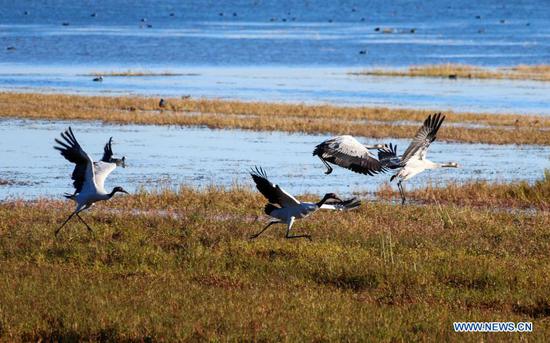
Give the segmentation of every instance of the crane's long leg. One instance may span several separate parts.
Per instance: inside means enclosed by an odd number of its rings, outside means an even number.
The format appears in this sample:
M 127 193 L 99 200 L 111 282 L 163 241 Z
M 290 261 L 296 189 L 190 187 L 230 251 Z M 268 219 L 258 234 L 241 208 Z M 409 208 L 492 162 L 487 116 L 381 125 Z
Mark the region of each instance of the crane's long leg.
M 285 238 L 289 239 L 298 238 L 306 238 L 310 240 L 311 240 L 311 236 L 307 234 L 299 235 L 290 235 L 290 231 L 295 220 L 295 217 L 291 217 L 287 227 L 286 234 Z
M 276 220 L 278 221 L 271 221 L 259 232 L 251 236 L 250 235 L 250 239 L 254 239 L 256 238 L 265 231 L 272 225 L 278 223 L 280 223 L 280 221 Z
M 399 180 L 397 184 L 399 189 L 402 200 L 402 205 L 404 205 L 406 200 L 402 184 L 402 180 Z
M 319 158 L 323 163 L 327 169 L 327 171 L 325 171 L 326 176 L 327 175 L 330 174 L 333 170 L 333 169 L 320 155 Z
M 57 236 L 60 231 L 74 215 L 78 213 L 78 211 L 76 210 L 68 216 L 68 217 L 63 223 L 55 232 L 55 236 L 57 237 Z
M 78 211 L 76 214 L 76 215 L 85 225 L 90 232 L 93 233 L 94 233 L 94 232 L 88 224 L 84 221 L 82 217 L 81 218 Z

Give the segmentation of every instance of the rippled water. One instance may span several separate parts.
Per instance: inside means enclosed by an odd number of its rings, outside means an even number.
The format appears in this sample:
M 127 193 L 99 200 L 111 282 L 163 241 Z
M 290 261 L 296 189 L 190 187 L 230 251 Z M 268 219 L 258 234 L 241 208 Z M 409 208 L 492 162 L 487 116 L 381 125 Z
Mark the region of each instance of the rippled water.
M 550 82 L 486 80 L 453 80 L 433 78 L 397 78 L 348 75 L 349 70 L 345 68 L 246 67 L 201 67 L 173 68 L 169 71 L 183 74 L 178 76 L 120 77 L 105 76 L 103 82 L 92 82 L 92 77 L 84 75 L 93 72 L 90 68 L 51 68 L 16 68 L 0 74 L 0 90 L 34 91 L 112 95 L 133 94 L 162 97 L 177 97 L 185 95 L 200 97 L 278 102 L 332 103 L 338 105 L 355 106 L 359 105 L 443 110 L 510 113 L 550 115 Z
M 471 2 L 466 0 L 398 1 L 230 1 L 153 1 L 103 0 L 90 2 L 70 1 L 0 1 L 0 90 L 114 94 L 143 94 L 155 96 L 173 96 L 186 95 L 251 100 L 305 102 L 328 102 L 336 104 L 449 109 L 461 111 L 478 111 L 550 114 L 549 86 L 543 82 L 373 78 L 350 77 L 346 72 L 367 67 L 399 67 L 421 64 L 454 62 L 490 66 L 547 63 L 550 57 L 550 3 L 544 0 L 508 3 L 496 0 Z M 129 70 L 184 72 L 186 76 L 176 77 L 121 78 L 106 77 L 102 83 L 92 82 L 90 77 L 81 75 L 94 72 Z M 383 33 L 385 27 L 393 33 Z
M 446 61 L 488 65 L 498 65 L 547 63 L 550 32 L 549 20 L 550 4 L 545 0 L 506 3 L 496 0 L 471 2 L 466 0 L 394 1 L 296 1 L 284 0 L 252 1 L 248 0 L 228 1 L 154 1 L 106 0 L 92 1 L 12 1 L 2 0 L 0 16 L 0 46 L 15 46 L 17 50 L 2 52 L 3 62 L 32 64 L 127 65 L 331 65 L 345 66 L 388 65 L 398 66 Z M 385 27 L 393 29 L 393 33 L 383 33 Z
M 213 130 L 205 128 L 186 128 L 162 126 L 116 125 L 105 125 L 94 122 L 79 122 L 71 124 L 82 146 L 95 158 L 101 158 L 103 146 L 109 137 L 113 136 L 115 141 L 114 150 L 116 155 L 126 155 L 129 167 L 115 170 L 106 183 L 106 189 L 119 184 L 132 192 L 138 188 L 177 187 L 181 184 L 196 186 L 241 184 L 253 185 L 247 172 L 254 164 L 264 167 L 273 182 L 278 183 L 293 194 L 335 192 L 350 194 L 355 191 L 372 191 L 389 179 L 389 174 L 369 178 L 337 167 L 330 176 L 325 176 L 323 164 L 311 154 L 314 146 L 328 137 L 320 135 L 292 134 L 277 132 L 262 132 L 231 130 Z M 15 181 L 15 185 L 0 186 L 0 200 L 12 197 L 34 198 L 40 196 L 60 197 L 62 193 L 72 191 L 70 176 L 73 167 L 52 148 L 54 138 L 71 123 L 62 121 L 0 120 L 0 178 Z M 458 169 L 444 169 L 424 173 L 408 182 L 406 187 L 419 187 L 428 183 L 443 184 L 450 181 L 465 182 L 473 180 L 486 180 L 503 181 L 540 179 L 545 168 L 550 168 L 550 147 L 505 145 L 465 144 L 435 142 L 430 149 L 429 157 L 436 162 L 458 161 L 462 166 Z M 407 144 L 406 140 L 392 139 L 403 150 Z M 373 139 L 361 138 L 365 142 L 373 143 Z

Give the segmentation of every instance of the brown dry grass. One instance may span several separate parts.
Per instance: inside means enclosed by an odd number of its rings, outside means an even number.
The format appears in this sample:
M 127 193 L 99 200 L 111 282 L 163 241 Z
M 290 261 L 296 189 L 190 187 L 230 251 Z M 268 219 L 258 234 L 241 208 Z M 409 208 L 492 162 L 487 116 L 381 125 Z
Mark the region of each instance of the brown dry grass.
M 524 181 L 511 183 L 493 183 L 481 181 L 462 184 L 450 184 L 444 187 L 438 187 L 430 186 L 421 189 L 406 191 L 407 198 L 423 203 L 430 204 L 450 204 L 462 206 L 470 206 L 507 209 L 515 208 L 524 209 L 534 209 L 550 211 L 550 170 L 546 170 L 542 179 L 537 181 L 533 184 Z M 381 199 L 392 200 L 401 199 L 398 193 L 395 186 L 391 187 L 386 182 L 376 193 L 377 197 Z
M 512 213 L 452 205 L 398 206 L 381 203 L 369 203 L 352 212 L 321 212 L 295 224 L 295 231 L 312 233 L 314 242 L 284 240 L 282 227 L 274 227 L 254 242 L 246 238 L 261 228 L 264 220 L 254 220 L 261 214 L 264 201 L 260 195 L 245 189 L 226 190 L 211 188 L 199 191 L 183 187 L 178 192 L 164 191 L 117 197 L 107 206 L 101 205 L 83 216 L 94 226 L 95 236 L 89 235 L 78 221 L 72 222 L 56 241 L 52 233 L 73 207 L 64 202 L 44 199 L 32 202 L 14 201 L 0 204 L 0 340 L 9 341 L 278 341 L 419 341 L 494 340 L 496 334 L 457 334 L 452 329 L 453 321 L 532 321 L 535 330 L 528 334 L 501 334 L 511 339 L 541 341 L 550 335 L 550 289 L 548 212 Z
M 283 104 L 196 99 L 166 99 L 168 104 L 164 109 L 158 108 L 158 99 L 142 97 L 111 97 L 21 93 L 0 93 L 0 117 L 43 119 L 86 120 L 99 120 L 111 123 L 199 126 L 207 126 L 213 128 L 234 128 L 238 129 L 316 133 L 349 134 L 379 138 L 391 137 L 402 138 L 409 138 L 413 136 L 421 122 L 432 111 L 377 108 L 355 108 L 324 105 Z M 464 128 L 454 125 L 444 125 L 437 137 L 443 140 L 500 144 L 550 144 L 550 118 L 534 116 L 461 113 L 447 112 L 447 124 L 472 124 L 485 125 L 480 128 Z
M 411 77 L 433 77 L 456 78 L 485 79 L 510 79 L 523 80 L 550 81 L 550 65 L 520 65 L 511 67 L 485 68 L 476 66 L 457 64 L 438 64 L 436 65 L 430 65 L 414 66 L 410 67 L 406 70 L 394 70 L 376 69 L 350 73 L 353 75 L 361 75 Z

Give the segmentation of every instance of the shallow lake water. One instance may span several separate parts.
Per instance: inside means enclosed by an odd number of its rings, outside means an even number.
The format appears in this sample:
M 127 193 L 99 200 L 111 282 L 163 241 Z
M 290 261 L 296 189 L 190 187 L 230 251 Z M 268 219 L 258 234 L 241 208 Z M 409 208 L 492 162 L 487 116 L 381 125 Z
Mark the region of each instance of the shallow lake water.
M 55 92 L 78 94 L 123 95 L 129 94 L 162 97 L 176 97 L 185 96 L 257 101 L 303 103 L 328 103 L 344 106 L 374 106 L 463 111 L 550 115 L 550 82 L 495 80 L 452 80 L 441 78 L 381 77 L 348 75 L 350 69 L 345 68 L 265 67 L 175 67 L 168 70 L 182 75 L 175 76 L 117 77 L 105 76 L 103 82 L 92 82 L 94 69 L 77 67 L 15 67 L 3 68 L 0 64 L 0 90 Z M 162 69 L 146 70 L 160 73 L 167 70 Z M 103 66 L 104 71 L 113 70 Z
M 0 177 L 16 184 L 0 186 L 0 199 L 19 197 L 30 199 L 43 196 L 59 198 L 65 192 L 73 192 L 70 177 L 73 166 L 53 149 L 54 138 L 58 137 L 61 131 L 71 125 L 82 146 L 95 159 L 101 158 L 103 146 L 110 136 L 114 137 L 114 151 L 117 156 L 126 155 L 128 167 L 116 169 L 107 180 L 106 189 L 119 185 L 132 192 L 139 188 L 177 187 L 182 184 L 198 187 L 212 185 L 229 186 L 236 184 L 253 186 L 247 170 L 256 165 L 262 166 L 267 172 L 271 180 L 294 194 L 336 192 L 348 195 L 354 192 L 367 192 L 376 190 L 380 185 L 389 180 L 389 174 L 372 177 L 356 174 L 341 168 L 335 168 L 331 175 L 324 175 L 324 165 L 316 158 L 311 155 L 314 146 L 329 137 L 324 135 L 292 134 L 277 132 L 263 132 L 232 130 L 214 130 L 199 127 L 187 128 L 169 126 L 107 125 L 95 122 L 36 121 L 28 120 L 0 120 Z M 550 147 L 530 146 L 449 143 L 436 141 L 430 148 L 429 158 L 437 162 L 457 161 L 462 166 L 458 169 L 443 169 L 424 173 L 407 182 L 406 188 L 424 186 L 429 183 L 443 185 L 447 182 L 465 182 L 473 180 L 507 181 L 518 180 L 533 181 L 542 177 L 545 168 L 550 168 Z M 382 139 L 397 143 L 401 152 L 409 141 L 398 139 Z M 359 138 L 366 143 L 375 143 L 371 138 Z
M 520 2 L 448 0 L 410 1 L 293 1 L 283 0 L 214 2 L 210 1 L 108 1 L 12 1 L 0 0 L 0 90 L 59 92 L 94 94 L 141 94 L 164 97 L 186 95 L 232 99 L 315 103 L 326 102 L 334 104 L 426 108 L 444 110 L 550 114 L 549 85 L 542 82 L 353 77 L 346 73 L 369 67 L 402 67 L 421 64 L 458 63 L 481 65 L 488 67 L 548 63 L 550 56 L 550 2 L 543 0 Z M 81 74 L 131 70 L 181 72 L 187 75 L 176 77 L 106 77 L 103 82 L 91 82 L 92 77 Z

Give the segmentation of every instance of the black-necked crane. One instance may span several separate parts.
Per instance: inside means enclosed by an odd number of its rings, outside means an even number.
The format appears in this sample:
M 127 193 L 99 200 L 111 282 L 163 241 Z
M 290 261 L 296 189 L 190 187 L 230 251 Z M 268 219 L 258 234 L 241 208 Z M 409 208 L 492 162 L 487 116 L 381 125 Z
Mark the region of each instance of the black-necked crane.
M 385 172 L 391 169 L 400 169 L 397 173 L 391 177 L 390 182 L 399 177 L 398 186 L 402 199 L 402 205 L 406 202 L 402 182 L 428 169 L 435 169 L 445 167 L 458 167 L 457 162 L 441 163 L 435 163 L 427 159 L 426 156 L 429 145 L 436 139 L 436 135 L 441 125 L 445 118 L 440 112 L 427 117 L 422 126 L 417 132 L 409 146 L 401 156 L 397 156 L 397 146 L 391 144 L 379 148 L 378 159 L 368 151 L 368 147 L 364 146 L 351 136 L 343 136 L 335 137 L 340 139 L 331 139 L 320 144 L 314 149 L 314 154 L 330 162 L 355 172 L 370 175 Z M 326 161 L 323 162 L 327 165 Z
M 286 224 L 287 226 L 285 237 L 289 239 L 296 238 L 307 238 L 311 240 L 311 236 L 306 234 L 300 235 L 291 235 L 290 231 L 296 219 L 301 219 L 310 215 L 320 209 L 339 210 L 349 210 L 357 207 L 361 204 L 360 200 L 354 198 L 343 202 L 335 193 L 327 193 L 318 203 L 301 202 L 277 185 L 270 182 L 267 178 L 265 171 L 261 168 L 256 167 L 250 173 L 259 191 L 268 201 L 264 208 L 265 213 L 273 219 L 260 231 L 249 238 L 254 239 L 264 232 L 267 228 L 274 224 Z M 339 202 L 332 204 L 325 203 L 332 198 Z
M 353 137 L 349 135 L 342 135 L 328 139 L 317 145 L 313 153 L 314 156 L 318 156 L 327 169 L 325 174 L 330 174 L 333 170 L 329 163 L 337 165 L 359 173 L 365 173 L 369 175 L 373 175 L 384 170 L 379 164 L 375 157 L 369 150 L 376 149 L 380 149 L 384 147 L 382 144 L 364 145 L 359 142 Z
M 113 188 L 111 192 L 107 192 L 104 187 L 105 178 L 118 166 L 125 167 L 125 157 L 119 159 L 113 158 L 112 145 L 112 136 L 104 147 L 104 153 L 102 159 L 95 163 L 90 156 L 84 151 L 76 139 L 70 126 L 65 132 L 61 133 L 63 140 L 55 139 L 55 142 L 60 146 L 54 146 L 55 149 L 59 150 L 62 156 L 69 161 L 76 164 L 72 174 L 73 185 L 76 191 L 72 194 L 65 194 L 65 197 L 76 202 L 76 208 L 55 232 L 56 236 L 69 220 L 75 215 L 84 223 L 89 231 L 94 232 L 91 228 L 82 218 L 79 213 L 91 207 L 95 202 L 107 200 L 113 197 L 116 192 L 128 193 L 123 188 L 118 186 Z
M 458 168 L 458 162 L 439 163 L 433 162 L 426 158 L 428 149 L 430 145 L 436 138 L 437 133 L 445 118 L 440 112 L 427 117 L 404 153 L 400 156 L 397 155 L 397 146 L 391 144 L 379 150 L 379 159 L 381 164 L 385 167 L 391 169 L 399 169 L 399 171 L 390 178 L 390 182 L 397 178 L 399 179 L 397 183 L 402 200 L 403 205 L 406 200 L 402 183 L 420 173 L 426 170 L 444 168 Z

